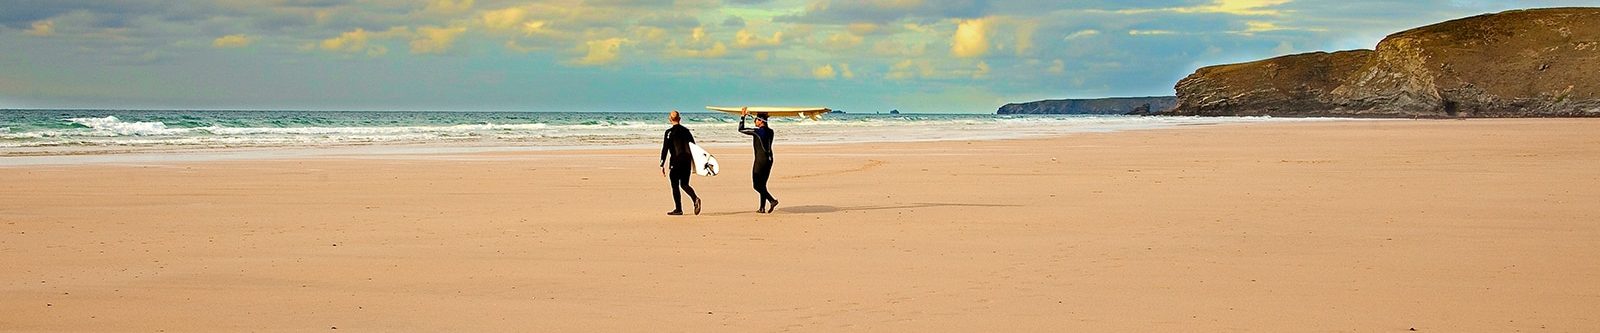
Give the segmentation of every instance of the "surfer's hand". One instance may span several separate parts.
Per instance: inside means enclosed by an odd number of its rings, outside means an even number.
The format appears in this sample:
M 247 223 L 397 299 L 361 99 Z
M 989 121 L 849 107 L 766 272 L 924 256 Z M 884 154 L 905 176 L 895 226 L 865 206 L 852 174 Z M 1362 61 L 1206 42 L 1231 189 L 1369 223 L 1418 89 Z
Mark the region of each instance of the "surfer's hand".
M 661 173 L 664 178 L 666 175 L 666 171 L 667 171 L 665 166 L 662 166 L 661 169 Z

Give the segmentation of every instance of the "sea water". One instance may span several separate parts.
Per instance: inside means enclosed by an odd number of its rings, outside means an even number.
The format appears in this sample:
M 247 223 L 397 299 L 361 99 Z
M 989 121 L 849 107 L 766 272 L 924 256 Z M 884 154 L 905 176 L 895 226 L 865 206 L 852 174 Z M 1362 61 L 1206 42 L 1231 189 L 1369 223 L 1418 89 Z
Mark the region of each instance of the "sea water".
M 20 156 L 108 154 L 166 151 L 202 151 L 365 146 L 391 147 L 518 148 L 560 147 L 564 149 L 647 146 L 658 143 L 667 125 L 666 112 L 415 112 L 337 111 L 40 110 L 0 110 L 0 158 Z M 834 114 L 815 120 L 793 118 L 775 119 L 771 126 L 778 132 L 778 144 L 925 141 L 1022 138 L 1081 132 L 1098 132 L 1243 122 L 1298 121 L 1305 119 L 1250 117 L 1161 117 L 1078 115 L 906 114 Z M 739 116 L 708 112 L 685 112 L 683 123 L 692 130 L 697 142 L 710 145 L 747 142 L 748 138 L 736 132 Z

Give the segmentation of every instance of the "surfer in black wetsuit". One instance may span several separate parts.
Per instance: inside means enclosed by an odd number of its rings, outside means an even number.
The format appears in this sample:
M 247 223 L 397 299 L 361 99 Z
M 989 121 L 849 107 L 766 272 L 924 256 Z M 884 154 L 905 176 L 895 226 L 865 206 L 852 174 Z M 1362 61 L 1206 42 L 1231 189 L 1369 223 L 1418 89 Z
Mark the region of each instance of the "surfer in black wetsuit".
M 754 164 L 752 169 L 753 187 L 760 195 L 760 206 L 757 213 L 769 213 L 774 212 L 779 202 L 770 194 L 767 188 L 767 182 L 769 178 L 773 162 L 772 143 L 776 133 L 768 127 L 767 119 L 768 115 L 764 113 L 758 113 L 754 120 L 755 128 L 745 128 L 745 120 L 750 116 L 749 111 L 745 108 L 738 128 L 739 132 L 753 137 L 754 151 Z
M 669 113 L 669 120 L 672 125 L 665 133 L 661 154 L 661 165 L 663 177 L 667 175 L 671 184 L 675 208 L 667 215 L 682 215 L 680 188 L 691 198 L 695 215 L 699 214 L 701 210 L 701 201 L 689 185 L 690 176 L 694 173 L 693 159 L 690 151 L 689 144 L 694 142 L 693 136 L 688 129 L 680 124 L 681 117 L 678 111 L 674 110 Z M 669 167 L 669 154 L 671 163 Z

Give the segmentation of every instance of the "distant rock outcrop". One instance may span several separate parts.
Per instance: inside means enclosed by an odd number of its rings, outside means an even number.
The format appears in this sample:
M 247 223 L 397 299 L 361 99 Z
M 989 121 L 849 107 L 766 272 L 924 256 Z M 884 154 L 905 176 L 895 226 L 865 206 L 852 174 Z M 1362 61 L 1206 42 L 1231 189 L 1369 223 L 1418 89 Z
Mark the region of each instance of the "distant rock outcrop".
M 1177 96 L 1162 96 L 1160 97 L 1130 97 L 1087 99 L 1070 99 L 1044 100 L 1032 102 L 1006 104 L 998 109 L 997 114 L 1005 115 L 1010 114 L 1114 114 L 1118 115 L 1129 114 L 1149 114 L 1162 112 L 1172 109 L 1177 103 Z
M 1176 84 L 1178 107 L 1160 114 L 1222 116 L 1245 115 L 1391 117 L 1541 117 L 1600 116 L 1600 26 L 1600 8 L 1553 8 L 1509 11 L 1454 20 L 1392 34 L 1381 41 L 1376 49 L 1298 54 L 1252 62 L 1204 67 Z

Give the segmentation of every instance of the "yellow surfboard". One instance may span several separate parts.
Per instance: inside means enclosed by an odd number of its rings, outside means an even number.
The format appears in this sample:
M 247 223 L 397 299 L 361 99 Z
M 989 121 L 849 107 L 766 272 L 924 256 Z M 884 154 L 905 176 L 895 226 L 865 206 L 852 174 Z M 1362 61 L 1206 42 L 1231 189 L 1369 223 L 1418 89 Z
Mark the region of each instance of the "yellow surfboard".
M 766 113 L 770 117 L 804 117 L 816 120 L 822 115 L 831 112 L 831 109 L 824 107 L 747 107 L 749 112 L 753 115 L 757 113 Z M 746 107 L 729 107 L 707 106 L 706 109 L 728 113 L 736 115 L 742 115 L 743 111 Z

